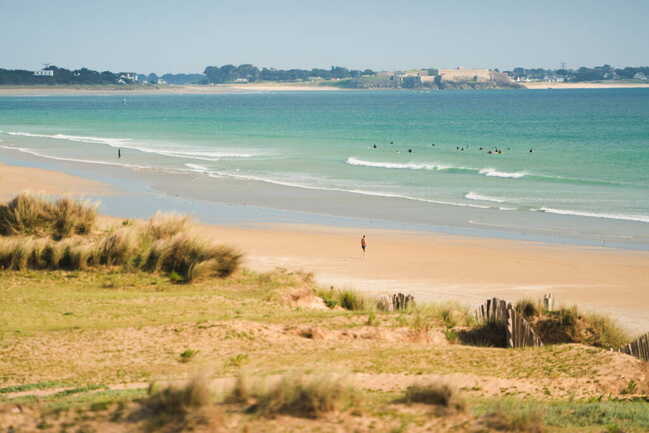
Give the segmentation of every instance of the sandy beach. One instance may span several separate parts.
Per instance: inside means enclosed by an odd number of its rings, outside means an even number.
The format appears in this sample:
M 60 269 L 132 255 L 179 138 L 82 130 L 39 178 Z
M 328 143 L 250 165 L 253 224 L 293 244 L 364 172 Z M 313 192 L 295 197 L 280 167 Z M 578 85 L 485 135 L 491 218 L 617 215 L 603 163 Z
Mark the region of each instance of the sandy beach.
M 200 85 L 175 85 L 153 86 L 47 86 L 0 86 L 0 96 L 45 96 L 68 95 L 131 95 L 135 94 L 142 95 L 168 95 L 179 94 L 200 95 L 272 91 L 282 92 L 287 91 L 332 91 L 348 90 L 330 86 L 321 86 L 314 84 L 290 83 L 252 83 L 246 84 Z
M 344 228 L 328 226 L 286 224 L 258 225 L 252 227 L 222 226 L 205 226 L 206 232 L 220 242 L 239 247 L 246 255 L 247 265 L 256 270 L 269 270 L 276 267 L 313 272 L 320 284 L 354 288 L 373 294 L 388 293 L 396 290 L 413 293 L 417 299 L 430 301 L 455 300 L 472 306 L 494 296 L 514 301 L 525 297 L 540 298 L 545 293 L 553 293 L 560 304 L 577 304 L 583 309 L 607 313 L 623 320 L 624 325 L 634 332 L 649 329 L 645 306 L 649 304 L 649 281 L 646 276 L 649 265 L 649 252 L 545 244 L 511 240 L 469 237 L 395 230 Z M 48 170 L 0 165 L 0 198 L 5 201 L 21 190 L 37 191 L 52 194 L 72 193 L 96 195 L 110 193 L 110 188 L 104 184 Z M 365 257 L 360 254 L 359 241 L 361 233 L 368 236 L 368 251 Z
M 70 195 L 74 196 L 93 195 L 104 195 L 112 193 L 112 188 L 109 186 L 100 182 L 45 169 L 12 166 L 0 163 L 0 201 L 5 201 L 10 199 L 18 193 L 24 191 L 37 194 L 56 195 Z

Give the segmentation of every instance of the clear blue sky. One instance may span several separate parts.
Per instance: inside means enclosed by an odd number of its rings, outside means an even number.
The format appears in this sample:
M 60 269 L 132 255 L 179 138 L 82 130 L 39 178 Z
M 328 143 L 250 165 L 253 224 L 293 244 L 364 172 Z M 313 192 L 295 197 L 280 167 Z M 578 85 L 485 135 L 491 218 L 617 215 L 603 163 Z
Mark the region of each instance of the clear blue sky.
M 0 0 L 0 67 L 34 69 L 46 62 L 69 68 L 87 67 L 101 70 L 149 72 L 202 72 L 206 65 L 252 63 L 260 66 L 301 68 L 339 66 L 390 70 L 417 67 L 487 67 L 510 68 L 516 66 L 557 68 L 563 60 L 571 67 L 608 63 L 617 66 L 649 65 L 649 0 L 542 0 L 534 1 L 466 0 L 422 1 L 256 0 L 239 1 L 199 0 L 174 1 L 124 0 Z

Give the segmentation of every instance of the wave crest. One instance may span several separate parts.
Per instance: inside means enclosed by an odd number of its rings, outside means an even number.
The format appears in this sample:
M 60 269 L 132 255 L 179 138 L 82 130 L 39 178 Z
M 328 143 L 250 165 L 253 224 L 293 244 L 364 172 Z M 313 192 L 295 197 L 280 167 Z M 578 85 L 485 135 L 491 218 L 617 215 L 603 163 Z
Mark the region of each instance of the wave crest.
M 484 168 L 477 171 L 481 174 L 490 177 L 513 178 L 518 179 L 516 178 L 521 178 L 527 175 L 527 173 L 523 171 L 521 172 L 507 172 L 499 171 L 495 169 L 491 168 Z
M 468 192 L 464 197 L 469 200 L 484 201 L 494 202 L 499 203 L 503 203 L 507 201 L 504 199 L 480 194 L 473 192 Z
M 543 212 L 564 215 L 580 216 L 589 217 L 612 219 L 632 221 L 640 222 L 649 223 L 649 215 L 635 215 L 619 214 L 599 213 L 583 211 L 569 210 L 560 209 L 544 207 L 532 210 Z
M 412 163 L 376 162 L 363 160 L 353 157 L 349 157 L 346 161 L 347 164 L 355 166 L 362 166 L 379 168 L 398 169 L 425 170 L 447 170 L 455 167 L 449 165 L 445 165 L 433 163 Z

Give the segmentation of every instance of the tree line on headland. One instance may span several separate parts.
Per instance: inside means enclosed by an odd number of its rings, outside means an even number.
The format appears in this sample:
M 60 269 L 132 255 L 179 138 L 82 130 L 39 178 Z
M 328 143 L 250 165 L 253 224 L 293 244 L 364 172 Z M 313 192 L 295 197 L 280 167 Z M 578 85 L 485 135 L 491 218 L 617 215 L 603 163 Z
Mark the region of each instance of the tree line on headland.
M 260 68 L 251 64 L 234 65 L 230 64 L 221 66 L 207 66 L 203 73 L 171 74 L 158 75 L 152 72 L 148 75 L 124 72 L 96 71 L 86 68 L 71 70 L 50 65 L 39 71 L 0 69 L 0 85 L 119 85 L 139 83 L 144 84 L 219 84 L 226 83 L 272 81 L 280 82 L 331 81 L 341 87 L 416 87 L 411 75 L 404 80 L 387 81 L 389 76 L 398 76 L 400 73 L 389 74 L 376 72 L 370 69 L 360 70 L 334 66 L 328 69 L 315 68 L 309 69 L 292 69 Z M 590 67 L 552 69 L 515 67 L 511 70 L 501 72 L 497 69 L 492 70 L 514 81 L 556 81 L 577 82 L 621 80 L 649 81 L 649 66 L 615 68 L 609 65 Z M 439 76 L 438 69 L 421 69 L 421 74 L 429 76 Z M 442 88 L 438 80 L 429 84 Z

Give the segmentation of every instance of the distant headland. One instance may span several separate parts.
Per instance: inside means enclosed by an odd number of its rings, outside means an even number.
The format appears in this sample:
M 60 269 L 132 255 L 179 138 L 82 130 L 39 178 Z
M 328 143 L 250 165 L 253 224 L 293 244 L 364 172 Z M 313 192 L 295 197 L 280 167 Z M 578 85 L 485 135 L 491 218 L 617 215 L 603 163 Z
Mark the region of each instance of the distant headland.
M 376 71 L 369 69 L 360 70 L 334 66 L 328 69 L 292 69 L 260 68 L 251 64 L 207 66 L 202 73 L 165 74 L 126 72 L 96 71 L 86 68 L 71 70 L 51 65 L 35 71 L 0 69 L 0 94 L 19 94 L 79 92 L 211 93 L 232 92 L 247 90 L 301 91 L 308 90 L 372 89 L 410 89 L 433 90 L 458 89 L 510 89 L 525 88 L 538 89 L 636 87 L 649 87 L 649 67 L 633 67 L 615 68 L 609 65 L 598 66 L 593 68 L 581 67 L 577 69 L 551 69 L 518 67 L 511 70 L 454 68 L 450 69 L 425 68 L 395 71 Z

